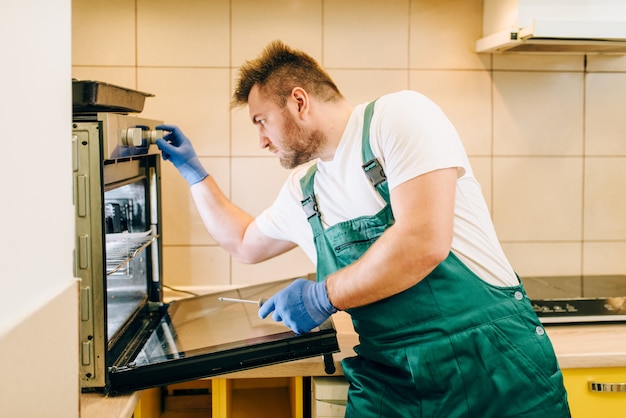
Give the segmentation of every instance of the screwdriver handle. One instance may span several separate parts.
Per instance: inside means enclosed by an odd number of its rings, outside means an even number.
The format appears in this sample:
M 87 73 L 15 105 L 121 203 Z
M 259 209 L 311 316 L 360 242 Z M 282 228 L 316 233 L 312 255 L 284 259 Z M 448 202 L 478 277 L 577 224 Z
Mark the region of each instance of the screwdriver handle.
M 241 299 L 224 297 L 220 297 L 217 299 L 221 301 L 232 302 L 244 303 L 253 304 L 257 304 L 259 308 L 269 299 L 265 298 L 261 298 L 257 301 L 245 299 Z

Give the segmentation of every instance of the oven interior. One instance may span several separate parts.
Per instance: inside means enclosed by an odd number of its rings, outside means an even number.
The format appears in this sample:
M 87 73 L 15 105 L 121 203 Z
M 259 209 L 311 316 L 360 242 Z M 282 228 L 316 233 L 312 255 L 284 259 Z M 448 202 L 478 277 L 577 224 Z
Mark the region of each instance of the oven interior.
M 105 201 L 104 210 L 105 226 L 107 310 L 107 338 L 110 342 L 130 317 L 148 300 L 148 289 L 146 285 L 148 272 L 146 247 L 152 242 L 152 237 L 145 213 L 146 207 L 145 178 L 136 182 L 105 192 Z

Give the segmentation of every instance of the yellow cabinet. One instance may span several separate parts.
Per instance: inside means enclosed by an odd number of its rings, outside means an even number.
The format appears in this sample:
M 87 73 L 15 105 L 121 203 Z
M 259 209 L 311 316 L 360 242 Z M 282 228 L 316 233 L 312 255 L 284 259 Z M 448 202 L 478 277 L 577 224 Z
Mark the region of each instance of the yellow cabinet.
M 564 381 L 567 390 L 570 407 L 573 418 L 593 418 L 597 417 L 608 418 L 626 418 L 626 367 L 616 367 L 614 368 L 595 368 L 563 369 Z
M 134 411 L 132 418 L 155 418 L 161 416 L 161 388 L 145 389 L 139 393 L 139 399 Z
M 152 389 L 141 392 L 139 402 L 134 412 L 134 418 L 190 418 L 194 417 L 215 418 L 240 418 L 252 416 L 256 418 L 304 418 L 304 377 L 282 377 L 280 378 L 258 378 L 230 379 L 220 378 L 204 379 L 172 385 L 159 389 Z
M 291 377 L 289 378 L 245 379 L 213 379 L 212 389 L 213 413 L 212 418 L 231 418 L 246 417 L 271 418 L 280 417 L 303 418 L 303 377 Z

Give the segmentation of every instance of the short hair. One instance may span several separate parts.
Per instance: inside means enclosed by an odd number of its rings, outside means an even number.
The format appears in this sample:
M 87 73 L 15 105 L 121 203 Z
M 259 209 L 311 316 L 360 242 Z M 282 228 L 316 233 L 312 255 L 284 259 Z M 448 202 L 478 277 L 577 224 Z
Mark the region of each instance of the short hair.
M 275 40 L 266 46 L 262 52 L 256 59 L 247 61 L 239 68 L 239 76 L 231 102 L 231 108 L 247 104 L 249 95 L 253 86 L 258 85 L 260 91 L 282 108 L 286 105 L 287 98 L 295 87 L 300 87 L 324 101 L 335 101 L 343 97 L 333 80 L 319 63 L 306 53 L 289 47 L 279 40 Z

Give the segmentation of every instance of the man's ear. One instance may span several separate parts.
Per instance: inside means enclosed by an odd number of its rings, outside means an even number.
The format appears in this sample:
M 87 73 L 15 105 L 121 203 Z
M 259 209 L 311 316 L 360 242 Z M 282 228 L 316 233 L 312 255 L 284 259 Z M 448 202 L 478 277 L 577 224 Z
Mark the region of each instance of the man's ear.
M 291 98 L 294 100 L 297 107 L 297 112 L 300 117 L 306 117 L 309 111 L 309 107 L 310 103 L 309 101 L 309 97 L 307 93 L 303 88 L 299 87 L 294 87 L 291 93 Z

